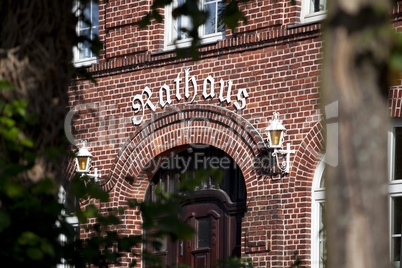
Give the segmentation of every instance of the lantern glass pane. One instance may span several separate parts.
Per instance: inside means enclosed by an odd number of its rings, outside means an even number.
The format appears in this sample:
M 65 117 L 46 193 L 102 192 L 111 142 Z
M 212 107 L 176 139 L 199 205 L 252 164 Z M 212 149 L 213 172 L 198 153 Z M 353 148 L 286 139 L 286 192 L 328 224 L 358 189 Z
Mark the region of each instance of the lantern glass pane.
M 271 142 L 271 146 L 276 146 L 280 145 L 280 141 L 282 133 L 282 130 L 271 130 L 270 133 Z
M 78 169 L 81 171 L 82 171 L 86 170 L 87 166 L 87 161 L 88 157 L 86 156 L 82 156 L 84 157 L 78 157 L 78 165 L 79 165 Z

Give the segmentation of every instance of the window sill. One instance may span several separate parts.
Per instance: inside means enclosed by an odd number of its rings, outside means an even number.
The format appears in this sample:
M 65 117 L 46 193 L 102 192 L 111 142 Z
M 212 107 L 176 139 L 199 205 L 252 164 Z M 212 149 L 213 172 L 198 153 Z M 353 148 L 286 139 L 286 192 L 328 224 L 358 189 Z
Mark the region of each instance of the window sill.
M 219 34 L 214 34 L 207 36 L 201 37 L 199 46 L 203 46 L 215 44 L 220 41 L 224 39 L 225 36 L 224 33 L 217 33 Z M 164 51 L 164 52 L 168 52 L 173 51 L 177 48 L 186 48 L 191 46 L 191 43 L 192 39 L 187 39 L 189 40 L 182 40 L 175 42 L 177 43 L 172 43 L 165 46 Z
M 89 58 L 78 60 L 74 60 L 73 64 L 74 64 L 75 67 L 89 67 L 94 64 L 97 64 L 98 62 L 98 58 L 94 57 L 90 58 Z
M 307 26 L 314 24 L 321 23 L 325 20 L 327 16 L 327 12 L 317 12 L 317 14 L 313 14 L 302 16 L 301 22 L 297 24 L 292 25 L 288 27 L 290 29 L 302 27 Z
M 388 187 L 388 191 L 389 195 L 393 196 L 394 195 L 400 195 L 400 194 L 402 191 L 402 181 L 400 180 L 392 180 L 391 182 L 390 180 Z
M 304 22 L 296 24 L 291 25 L 287 27 L 287 29 L 291 29 L 300 28 L 316 24 L 322 23 L 323 22 L 323 18 L 322 20 L 318 20 L 309 22 Z

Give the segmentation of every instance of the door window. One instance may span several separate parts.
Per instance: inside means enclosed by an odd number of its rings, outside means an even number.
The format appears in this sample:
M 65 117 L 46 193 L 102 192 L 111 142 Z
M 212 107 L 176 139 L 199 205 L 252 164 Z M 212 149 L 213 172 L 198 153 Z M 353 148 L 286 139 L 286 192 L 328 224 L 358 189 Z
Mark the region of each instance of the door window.
M 197 219 L 198 224 L 197 237 L 197 247 L 200 248 L 210 247 L 211 245 L 211 219 L 208 217 L 203 217 L 205 218 L 201 218 Z

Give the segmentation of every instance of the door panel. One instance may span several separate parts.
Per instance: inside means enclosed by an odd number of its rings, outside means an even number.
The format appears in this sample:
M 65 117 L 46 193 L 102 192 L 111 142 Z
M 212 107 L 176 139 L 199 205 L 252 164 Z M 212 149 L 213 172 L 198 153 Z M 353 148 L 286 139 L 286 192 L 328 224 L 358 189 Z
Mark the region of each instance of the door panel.
M 206 253 L 196 253 L 194 257 L 195 257 L 195 265 L 192 267 L 199 268 L 207 268 L 211 266 L 208 266 L 209 260 L 208 255 L 210 254 Z
M 218 259 L 223 258 L 223 231 L 224 223 L 222 220 L 225 218 L 220 216 L 225 212 L 216 202 L 205 203 L 194 204 L 190 204 L 183 207 L 183 215 L 186 215 L 183 220 L 192 225 L 195 230 L 195 235 L 192 241 L 185 241 L 186 249 L 184 250 L 181 262 L 196 268 L 200 267 L 205 268 L 215 267 Z

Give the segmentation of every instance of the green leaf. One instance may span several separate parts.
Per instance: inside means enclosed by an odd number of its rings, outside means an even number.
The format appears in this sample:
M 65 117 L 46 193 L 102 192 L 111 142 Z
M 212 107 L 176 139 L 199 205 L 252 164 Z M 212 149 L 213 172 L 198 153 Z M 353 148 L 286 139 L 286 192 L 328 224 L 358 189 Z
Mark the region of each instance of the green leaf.
M 84 212 L 87 218 L 89 218 L 96 217 L 98 213 L 98 210 L 95 205 L 91 204 L 92 205 L 88 205 L 85 209 Z
M 47 178 L 40 181 L 36 184 L 33 186 L 32 191 L 35 194 L 43 195 L 42 194 L 50 195 L 55 192 L 57 190 L 52 180 Z
M 144 16 L 141 20 L 136 23 L 140 28 L 144 28 L 150 24 L 151 18 L 151 14 L 148 13 L 148 14 Z
M 397 71 L 401 71 L 402 69 L 402 54 L 396 53 L 390 57 L 390 65 L 391 69 Z
M 25 139 L 20 140 L 21 145 L 22 145 L 29 148 L 33 148 L 34 144 L 30 139 L 25 138 Z
M 91 41 L 91 50 L 94 54 L 98 56 L 100 51 L 101 49 L 102 51 L 103 45 L 101 41 L 100 42 L 99 36 L 95 35 L 93 39 Z
M 14 90 L 14 88 L 7 80 L 3 79 L 1 80 L 0 81 L 0 89 L 9 90 Z
M 152 13 L 152 17 L 159 23 L 161 23 L 163 19 L 163 18 L 158 11 L 153 11 Z
M 110 216 L 102 217 L 104 216 L 99 216 L 98 219 L 99 223 L 100 223 L 105 226 L 112 225 L 116 225 L 121 223 L 120 219 L 114 215 L 108 215 Z
M 13 105 L 12 105 L 9 103 L 7 103 L 4 107 L 4 112 L 6 116 L 11 117 L 13 116 Z
M 226 24 L 233 32 L 236 27 L 238 27 L 240 19 L 241 21 L 242 19 L 244 23 L 247 23 L 247 19 L 241 10 L 239 9 L 237 1 L 231 1 L 226 7 L 223 13 L 223 19 L 225 24 Z
M 46 254 L 51 256 L 55 256 L 55 252 L 53 247 L 52 244 L 51 244 L 46 240 L 42 240 L 40 250 L 41 248 L 42 252 L 46 253 Z
M 9 128 L 13 127 L 15 124 L 16 123 L 15 120 L 12 119 L 8 117 L 0 117 L 0 123 L 6 127 Z
M 27 232 L 23 232 L 18 239 L 18 243 L 21 245 L 28 245 L 33 246 L 38 244 L 40 239 L 39 236 L 32 232 L 28 231 Z
M 38 248 L 31 247 L 29 248 L 28 248 L 26 252 L 29 258 L 31 258 L 33 260 L 39 260 L 43 259 L 44 255 L 42 251 Z
M 25 192 L 24 187 L 17 183 L 13 181 L 7 181 L 4 186 L 5 187 L 5 191 L 8 197 L 13 198 L 24 196 Z
M 97 209 L 95 205 L 91 204 L 87 206 L 84 211 L 82 211 L 79 209 L 77 209 L 76 214 L 77 218 L 78 218 L 80 223 L 86 223 L 88 219 L 89 218 L 93 218 L 97 217 L 98 213 L 99 210 Z
M 87 184 L 87 192 L 89 196 L 93 198 L 98 199 L 102 202 L 108 202 L 109 200 L 109 194 L 101 189 L 93 179 L 90 179 L 88 183 Z M 85 179 L 85 176 L 83 176 L 83 179 Z
M 13 104 L 15 108 L 17 113 L 23 117 L 27 116 L 26 115 L 26 109 L 28 105 L 28 102 L 24 99 L 20 99 L 22 100 L 15 100 L 14 99 Z
M 1 232 L 5 229 L 9 227 L 11 224 L 11 218 L 9 214 L 7 212 L 0 210 L 0 232 Z

